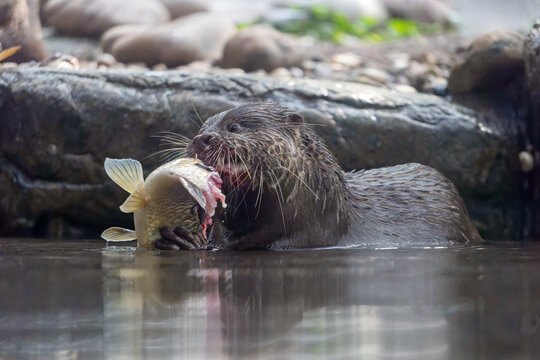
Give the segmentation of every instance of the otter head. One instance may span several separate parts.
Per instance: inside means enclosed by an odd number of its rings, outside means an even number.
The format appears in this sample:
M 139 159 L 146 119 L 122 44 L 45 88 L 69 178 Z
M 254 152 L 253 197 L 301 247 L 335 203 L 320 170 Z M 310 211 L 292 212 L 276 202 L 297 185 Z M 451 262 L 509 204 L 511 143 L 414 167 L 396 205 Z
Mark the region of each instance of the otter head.
M 273 242 L 302 237 L 319 236 L 336 236 L 347 229 L 343 222 L 345 189 L 342 172 L 336 160 L 319 138 L 304 122 L 302 116 L 289 109 L 273 103 L 248 103 L 209 118 L 188 147 L 188 155 L 199 158 L 207 165 L 214 167 L 221 175 L 223 182 L 223 191 L 227 198 L 228 207 L 221 220 L 229 232 L 226 237 L 231 247 L 269 247 Z

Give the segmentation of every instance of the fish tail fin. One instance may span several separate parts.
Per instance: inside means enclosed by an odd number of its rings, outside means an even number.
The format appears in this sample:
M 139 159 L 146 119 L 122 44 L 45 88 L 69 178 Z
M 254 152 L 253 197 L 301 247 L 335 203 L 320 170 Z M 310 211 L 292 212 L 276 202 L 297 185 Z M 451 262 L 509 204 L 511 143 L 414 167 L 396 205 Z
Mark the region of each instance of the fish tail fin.
M 106 172 L 113 181 L 125 190 L 131 194 L 120 207 L 121 211 L 128 213 L 133 212 L 142 208 L 146 205 L 143 189 L 144 180 L 142 166 L 139 161 L 132 159 L 114 159 L 106 158 L 104 166 Z
M 120 207 L 120 210 L 126 213 L 134 212 L 145 207 L 146 205 L 146 201 L 143 192 L 143 184 L 141 181 L 137 187 Z
M 131 194 L 140 188 L 142 189 L 142 185 L 144 181 L 142 166 L 139 161 L 132 159 L 114 159 L 106 158 L 104 165 L 105 170 L 109 177 L 118 185 Z
M 105 230 L 100 236 L 107 241 L 112 242 L 116 242 L 131 241 L 136 239 L 136 235 L 135 231 L 123 228 L 117 227 L 112 227 Z

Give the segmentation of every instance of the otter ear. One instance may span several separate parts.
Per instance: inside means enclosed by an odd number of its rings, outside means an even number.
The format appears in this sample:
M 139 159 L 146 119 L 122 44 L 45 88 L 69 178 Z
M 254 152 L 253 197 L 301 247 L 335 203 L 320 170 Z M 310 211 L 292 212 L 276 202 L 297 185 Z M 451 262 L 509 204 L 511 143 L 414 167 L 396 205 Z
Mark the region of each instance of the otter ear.
M 293 114 L 289 114 L 287 118 L 289 122 L 294 123 L 304 123 L 304 119 L 303 116 L 297 113 L 291 113 Z

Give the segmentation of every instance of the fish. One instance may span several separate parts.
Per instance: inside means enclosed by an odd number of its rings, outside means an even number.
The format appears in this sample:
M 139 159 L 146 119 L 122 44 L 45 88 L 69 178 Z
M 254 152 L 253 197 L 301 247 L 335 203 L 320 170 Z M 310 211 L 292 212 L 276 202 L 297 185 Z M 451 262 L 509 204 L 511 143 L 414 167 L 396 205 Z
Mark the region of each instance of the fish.
M 156 240 L 160 238 L 159 229 L 163 227 L 175 228 L 182 225 L 188 232 L 201 232 L 206 239 L 206 229 L 212 224 L 212 218 L 219 201 L 224 209 L 226 206 L 225 197 L 221 190 L 222 180 L 215 169 L 205 165 L 202 161 L 192 158 L 180 158 L 162 165 L 152 172 L 144 179 L 142 166 L 140 162 L 131 158 L 123 159 L 116 159 L 106 158 L 104 165 L 105 171 L 114 182 L 130 194 L 119 209 L 126 213 L 134 213 L 134 220 L 135 230 L 118 227 L 110 227 L 101 234 L 102 238 L 110 242 L 131 241 L 136 239 L 139 247 L 152 248 Z M 205 211 L 201 217 L 197 207 Z

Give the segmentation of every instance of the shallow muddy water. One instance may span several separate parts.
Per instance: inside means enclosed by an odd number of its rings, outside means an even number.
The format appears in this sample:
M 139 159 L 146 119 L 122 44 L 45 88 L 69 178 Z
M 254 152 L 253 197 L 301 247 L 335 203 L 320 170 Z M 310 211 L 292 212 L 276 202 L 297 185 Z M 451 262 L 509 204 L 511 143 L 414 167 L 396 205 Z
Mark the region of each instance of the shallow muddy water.
M 21 239 L 0 239 L 0 358 L 5 359 L 238 359 L 481 359 L 534 359 L 540 352 L 540 244 L 517 244 L 445 249 L 360 249 L 287 252 L 162 252 L 137 250 L 128 246 L 107 247 L 102 241 L 56 241 Z

